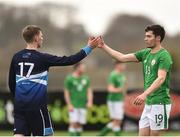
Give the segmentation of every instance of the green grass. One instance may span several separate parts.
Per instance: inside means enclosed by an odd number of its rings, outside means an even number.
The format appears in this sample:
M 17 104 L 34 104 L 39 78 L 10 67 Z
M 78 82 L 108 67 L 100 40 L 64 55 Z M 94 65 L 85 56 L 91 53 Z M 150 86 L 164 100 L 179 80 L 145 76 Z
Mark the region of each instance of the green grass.
M 163 136 L 180 136 L 180 131 L 169 131 L 164 133 L 163 132 Z M 100 132 L 96 131 L 86 131 L 81 135 L 84 136 L 95 136 Z M 67 136 L 69 135 L 67 131 L 57 131 L 59 130 L 55 131 L 55 136 Z M 120 135 L 125 136 L 136 136 L 139 134 L 136 132 L 122 132 L 122 134 Z M 12 131 L 4 131 L 0 130 L 0 136 L 12 136 Z M 114 135 L 111 133 L 107 135 L 112 136 Z

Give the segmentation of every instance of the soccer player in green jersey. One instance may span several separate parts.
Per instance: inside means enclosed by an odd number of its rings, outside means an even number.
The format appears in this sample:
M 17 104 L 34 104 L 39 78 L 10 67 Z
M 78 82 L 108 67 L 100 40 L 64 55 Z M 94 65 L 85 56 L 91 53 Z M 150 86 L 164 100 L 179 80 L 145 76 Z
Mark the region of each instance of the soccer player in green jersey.
M 74 67 L 74 69 L 73 73 L 67 76 L 65 80 L 65 93 L 64 91 L 65 100 L 67 104 L 69 112 L 69 122 L 70 120 L 69 132 L 71 136 L 79 136 L 81 133 L 83 129 L 82 125 L 86 124 L 86 110 L 87 106 L 89 108 L 92 106 L 93 102 L 93 97 L 92 90 L 90 86 L 90 80 L 88 76 L 84 74 L 85 72 L 85 65 L 81 63 L 77 63 Z
M 115 136 L 119 136 L 121 131 L 121 128 L 122 120 L 124 116 L 124 105 L 123 103 L 124 95 L 126 87 L 126 78 L 124 72 L 125 68 L 125 64 L 118 61 L 116 61 L 115 64 L 114 69 L 110 74 L 108 78 L 108 84 L 107 89 L 109 93 L 108 92 L 107 103 L 108 107 L 110 116 L 111 122 L 108 123 L 102 130 L 99 135 L 99 136 L 103 136 L 108 134 L 111 131 L 113 131 Z
M 137 53 L 124 54 L 113 49 L 106 45 L 102 38 L 99 42 L 99 48 L 103 49 L 107 53 L 111 56 L 119 61 L 124 62 L 141 62 L 143 66 L 144 82 L 144 91 L 141 95 L 137 96 L 133 103 L 136 105 L 142 105 L 145 101 L 145 106 L 139 122 L 139 136 L 151 136 L 160 135 L 160 131 L 168 129 L 168 121 L 170 113 L 171 107 L 171 101 L 169 91 L 169 87 L 171 70 L 173 61 L 168 51 L 163 47 L 161 43 L 165 36 L 165 31 L 163 27 L 159 25 L 152 25 L 146 27 L 145 32 L 145 36 L 144 40 L 147 46 L 147 48 L 141 50 L 136 52 Z

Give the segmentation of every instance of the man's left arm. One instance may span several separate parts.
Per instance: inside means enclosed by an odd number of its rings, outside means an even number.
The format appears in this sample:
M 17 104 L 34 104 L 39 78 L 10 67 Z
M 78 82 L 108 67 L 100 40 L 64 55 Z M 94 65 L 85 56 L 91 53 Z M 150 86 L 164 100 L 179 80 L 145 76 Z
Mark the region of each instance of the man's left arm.
M 136 105 L 140 105 L 145 101 L 146 97 L 152 93 L 160 87 L 164 82 L 166 78 L 167 72 L 165 69 L 159 69 L 158 72 L 158 76 L 155 81 L 151 84 L 152 85 L 143 92 L 145 93 L 140 94 L 142 95 L 137 96 L 135 100 L 134 101 L 135 106 Z

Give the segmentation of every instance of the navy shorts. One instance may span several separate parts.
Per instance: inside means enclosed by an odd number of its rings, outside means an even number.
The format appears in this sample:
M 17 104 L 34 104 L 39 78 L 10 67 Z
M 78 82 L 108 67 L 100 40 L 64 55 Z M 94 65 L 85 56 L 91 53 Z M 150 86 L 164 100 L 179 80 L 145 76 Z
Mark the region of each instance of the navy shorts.
M 50 115 L 47 108 L 41 108 L 43 109 L 26 111 L 22 110 L 15 110 L 14 113 L 14 121 L 15 119 L 14 128 L 14 134 L 22 134 L 26 136 L 32 136 L 30 135 L 37 136 L 44 136 L 53 135 L 53 130 Z

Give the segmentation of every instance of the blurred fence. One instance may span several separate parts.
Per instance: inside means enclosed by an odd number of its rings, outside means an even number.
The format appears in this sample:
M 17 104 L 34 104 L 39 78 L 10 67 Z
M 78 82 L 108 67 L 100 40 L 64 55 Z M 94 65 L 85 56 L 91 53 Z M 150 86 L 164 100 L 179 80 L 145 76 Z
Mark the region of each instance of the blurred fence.
M 105 124 L 109 122 L 109 115 L 108 110 L 106 104 L 106 100 L 107 92 L 105 91 L 95 91 L 94 94 L 94 104 L 92 108 L 88 110 L 87 120 L 87 124 L 84 126 L 85 130 L 98 130 L 102 128 Z M 68 110 L 64 100 L 63 93 L 63 92 L 53 91 L 55 92 L 49 92 L 48 95 L 48 107 L 51 114 L 52 119 L 55 129 L 62 130 L 67 130 L 68 126 Z M 134 98 L 139 94 L 141 90 L 137 90 L 133 89 L 135 90 L 129 90 L 125 98 L 124 109 L 125 107 L 125 114 L 123 122 L 123 130 L 128 131 L 137 131 L 138 129 L 138 121 L 140 117 L 143 107 L 144 106 L 138 107 L 134 106 L 132 102 L 133 102 Z M 10 130 L 13 129 L 13 125 L 14 121 L 13 116 L 13 103 L 12 98 L 10 94 L 6 92 L 0 92 L 0 130 L 2 129 L 6 129 Z M 180 130 L 180 106 L 179 108 L 180 101 L 180 97 L 179 92 L 173 92 L 172 90 L 171 95 L 172 101 L 172 109 L 170 119 L 170 130 Z

